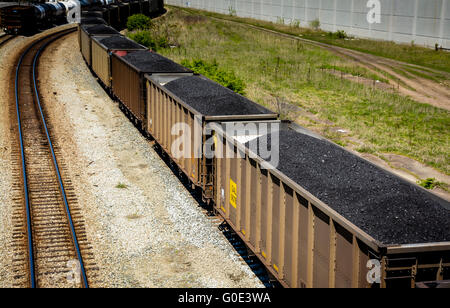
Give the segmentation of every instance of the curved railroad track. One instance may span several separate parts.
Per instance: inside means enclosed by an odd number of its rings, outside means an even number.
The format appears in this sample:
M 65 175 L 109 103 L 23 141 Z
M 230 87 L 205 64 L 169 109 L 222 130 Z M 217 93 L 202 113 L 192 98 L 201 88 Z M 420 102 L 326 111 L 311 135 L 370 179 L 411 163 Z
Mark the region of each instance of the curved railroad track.
M 1 34 L 3 35 L 0 35 L 0 47 L 12 39 L 15 36 L 5 34 Z
M 45 107 L 41 105 L 37 75 L 38 60 L 43 50 L 53 42 L 75 30 L 71 28 L 51 34 L 31 43 L 20 56 L 16 65 L 14 88 L 15 101 L 11 109 L 12 136 L 17 136 L 17 140 L 13 142 L 13 155 L 17 162 L 14 188 L 17 195 L 13 218 L 13 242 L 14 256 L 13 263 L 15 275 L 14 285 L 22 287 L 89 287 L 85 263 L 90 269 L 95 270 L 95 264 L 90 263 L 93 258 L 89 252 L 90 248 L 85 235 L 84 226 L 70 180 L 63 178 L 62 173 L 65 169 L 59 150 L 52 142 L 50 125 L 48 125 L 45 115 Z

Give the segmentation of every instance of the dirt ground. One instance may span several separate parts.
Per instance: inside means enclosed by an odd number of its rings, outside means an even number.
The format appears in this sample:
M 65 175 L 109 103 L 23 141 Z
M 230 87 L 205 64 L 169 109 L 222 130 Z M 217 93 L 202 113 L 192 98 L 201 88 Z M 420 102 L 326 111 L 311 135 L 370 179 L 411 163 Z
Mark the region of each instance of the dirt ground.
M 388 78 L 391 86 L 402 94 L 410 97 L 415 101 L 429 104 L 442 109 L 450 110 L 450 89 L 448 82 L 450 79 L 446 73 L 440 72 L 448 77 L 447 82 L 436 82 L 429 79 L 409 74 L 414 78 L 409 78 L 397 72 L 401 70 L 404 74 L 408 74 L 403 65 L 397 61 L 380 57 L 346 49 L 334 46 L 327 46 L 326 48 L 340 55 L 350 58 L 357 64 L 368 69 L 384 78 Z M 413 66 L 420 72 L 425 75 L 430 75 L 427 69 L 417 66 Z M 385 72 L 394 77 L 395 79 L 381 75 L 376 69 Z
M 13 205 L 12 180 L 10 136 L 9 131 L 9 104 L 8 95 L 0 95 L 0 193 L 0 245 L 1 249 L 0 268 L 0 288 L 11 287 L 13 279 L 12 266 L 12 261 L 13 255 L 11 249 L 7 249 L 11 246 L 12 232 L 12 222 L 11 218 Z M 13 63 L 14 55 L 7 51 L 20 48 L 23 40 L 20 37 L 9 42 L 0 49 L 0 93 L 7 94 L 11 86 L 10 77 L 10 72 L 13 68 Z

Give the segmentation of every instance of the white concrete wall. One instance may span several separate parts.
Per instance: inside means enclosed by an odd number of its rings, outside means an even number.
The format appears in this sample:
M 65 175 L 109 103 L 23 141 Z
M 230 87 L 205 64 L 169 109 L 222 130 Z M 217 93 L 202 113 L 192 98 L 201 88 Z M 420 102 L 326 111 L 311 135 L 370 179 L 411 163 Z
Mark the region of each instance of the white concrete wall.
M 236 15 L 242 17 L 248 17 L 276 22 L 282 19 L 287 23 L 299 20 L 302 26 L 308 26 L 312 20 L 319 19 L 323 30 L 330 31 L 343 30 L 350 34 L 355 36 L 409 43 L 413 41 L 417 44 L 434 47 L 436 43 L 445 48 L 450 48 L 450 0 L 371 0 L 380 2 L 380 23 L 369 23 L 367 16 L 372 7 L 368 7 L 369 0 L 164 0 L 166 4 L 201 9 L 229 15 L 231 9 L 235 11 Z

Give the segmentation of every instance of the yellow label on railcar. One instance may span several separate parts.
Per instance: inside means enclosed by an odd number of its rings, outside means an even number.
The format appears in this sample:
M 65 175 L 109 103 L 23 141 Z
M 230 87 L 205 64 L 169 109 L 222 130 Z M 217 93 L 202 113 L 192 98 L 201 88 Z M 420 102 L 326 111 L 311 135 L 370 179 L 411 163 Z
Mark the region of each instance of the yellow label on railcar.
M 279 269 L 277 265 L 275 264 L 273 264 L 273 267 L 277 273 L 278 271 L 279 273 Z
M 232 180 L 230 178 L 230 204 L 235 208 L 237 208 L 237 187 L 236 183 Z

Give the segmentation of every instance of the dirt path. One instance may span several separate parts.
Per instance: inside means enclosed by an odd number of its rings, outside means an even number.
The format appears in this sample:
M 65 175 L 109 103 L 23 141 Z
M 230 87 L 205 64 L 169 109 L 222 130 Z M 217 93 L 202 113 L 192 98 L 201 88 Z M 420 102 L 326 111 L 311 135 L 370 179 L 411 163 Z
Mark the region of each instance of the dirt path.
M 398 61 L 344 48 L 306 39 L 293 35 L 287 34 L 240 22 L 209 16 L 209 18 L 236 24 L 247 26 L 247 27 L 285 37 L 291 39 L 301 41 L 305 43 L 326 49 L 338 55 L 352 60 L 357 64 L 370 70 L 384 79 L 388 79 L 392 88 L 397 90 L 402 94 L 422 103 L 426 103 L 450 111 L 450 74 L 448 73 Z M 445 80 L 438 82 L 412 74 L 404 68 L 409 66 L 423 75 L 432 76 L 432 72 L 445 77 Z M 378 70 L 388 73 L 390 76 L 383 75 Z M 410 75 L 412 78 L 406 78 L 403 74 Z M 401 75 L 398 71 L 402 71 Z
M 325 48 L 330 50 L 338 54 L 346 56 L 362 66 L 369 69 L 381 77 L 389 79 L 391 85 L 399 90 L 399 92 L 419 102 L 426 103 L 442 109 L 450 110 L 450 89 L 444 82 L 438 83 L 426 78 L 423 78 L 412 74 L 405 69 L 404 66 L 396 61 L 342 48 L 328 45 Z M 380 74 L 377 69 L 387 73 L 397 79 L 393 80 L 391 77 Z M 410 79 L 397 72 L 402 70 L 403 74 L 411 75 Z M 429 73 L 418 68 L 419 72 L 426 75 L 429 75 Z

